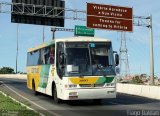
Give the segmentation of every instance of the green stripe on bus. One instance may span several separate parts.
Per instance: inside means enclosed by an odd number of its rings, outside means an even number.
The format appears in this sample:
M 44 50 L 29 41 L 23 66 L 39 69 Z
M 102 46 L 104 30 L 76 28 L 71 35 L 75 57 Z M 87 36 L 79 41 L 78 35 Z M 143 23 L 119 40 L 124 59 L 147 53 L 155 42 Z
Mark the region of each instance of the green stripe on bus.
M 97 80 L 96 84 L 111 83 L 113 81 L 114 77 L 101 77 Z
M 40 76 L 40 82 L 39 87 L 44 88 L 48 87 L 47 86 L 47 85 L 49 74 L 50 65 L 44 65 L 41 67 Z

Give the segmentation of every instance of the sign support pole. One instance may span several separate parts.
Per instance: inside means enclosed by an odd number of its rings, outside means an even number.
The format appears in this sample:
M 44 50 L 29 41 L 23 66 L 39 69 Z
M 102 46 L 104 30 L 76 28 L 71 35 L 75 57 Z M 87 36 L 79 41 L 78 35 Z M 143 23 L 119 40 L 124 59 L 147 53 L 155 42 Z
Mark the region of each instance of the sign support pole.
M 44 44 L 45 36 L 45 26 L 43 24 L 43 42 Z
M 149 22 L 150 36 L 150 78 L 151 82 L 150 80 L 151 83 L 149 84 L 154 85 L 154 58 L 153 53 L 154 55 L 153 50 L 153 35 L 152 22 L 152 17 L 150 14 L 149 18 Z
M 55 38 L 55 33 L 56 29 L 53 28 L 52 31 L 52 40 L 56 39 Z

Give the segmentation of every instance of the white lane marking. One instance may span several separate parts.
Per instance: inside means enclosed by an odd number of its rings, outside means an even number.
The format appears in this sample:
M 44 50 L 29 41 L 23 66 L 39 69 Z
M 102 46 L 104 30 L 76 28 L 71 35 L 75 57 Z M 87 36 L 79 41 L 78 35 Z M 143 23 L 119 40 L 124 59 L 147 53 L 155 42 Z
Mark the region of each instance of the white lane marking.
M 20 94 L 12 89 L 8 86 L 2 82 L 5 86 L 13 92 L 17 94 L 19 96 L 31 103 L 40 108 L 52 114 L 53 115 L 58 116 L 62 116 L 54 112 L 49 111 L 45 108 L 39 105 L 25 97 Z

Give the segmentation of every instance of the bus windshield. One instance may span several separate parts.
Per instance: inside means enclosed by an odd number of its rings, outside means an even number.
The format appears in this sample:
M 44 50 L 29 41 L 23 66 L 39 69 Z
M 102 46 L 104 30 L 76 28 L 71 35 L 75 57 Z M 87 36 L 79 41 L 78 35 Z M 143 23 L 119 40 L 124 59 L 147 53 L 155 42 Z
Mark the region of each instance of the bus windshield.
M 67 42 L 66 45 L 65 49 L 66 53 L 66 63 L 65 76 L 100 76 L 105 75 L 103 76 L 115 74 L 114 67 L 113 53 L 112 49 L 111 44 L 110 42 L 102 43 L 96 43 L 98 42 L 90 43 L 71 43 Z

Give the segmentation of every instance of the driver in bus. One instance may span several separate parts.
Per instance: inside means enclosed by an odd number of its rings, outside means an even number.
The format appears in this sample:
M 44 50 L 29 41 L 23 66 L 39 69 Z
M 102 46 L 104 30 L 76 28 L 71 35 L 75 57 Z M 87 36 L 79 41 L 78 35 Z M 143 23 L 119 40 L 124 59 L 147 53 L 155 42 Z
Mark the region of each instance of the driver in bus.
M 52 46 L 50 48 L 50 55 L 49 60 L 50 64 L 54 64 L 54 50 Z

